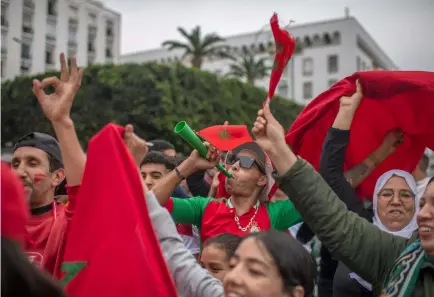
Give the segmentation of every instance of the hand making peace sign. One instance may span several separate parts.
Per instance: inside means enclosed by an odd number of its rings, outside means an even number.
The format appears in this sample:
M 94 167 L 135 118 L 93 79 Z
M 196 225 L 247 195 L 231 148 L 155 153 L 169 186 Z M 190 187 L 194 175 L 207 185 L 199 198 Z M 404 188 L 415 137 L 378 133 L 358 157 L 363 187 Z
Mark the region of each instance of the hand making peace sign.
M 33 80 L 33 92 L 41 106 L 46 117 L 52 122 L 58 122 L 69 119 L 70 115 L 70 111 L 76 94 L 81 84 L 83 73 L 83 69 L 79 69 L 77 66 L 77 62 L 75 57 L 71 57 L 71 68 L 69 72 L 64 53 L 60 53 L 60 58 L 61 70 L 60 79 L 55 76 L 43 79 L 42 82 L 38 80 Z M 51 94 L 45 94 L 44 88 L 48 86 L 53 86 L 55 91 Z

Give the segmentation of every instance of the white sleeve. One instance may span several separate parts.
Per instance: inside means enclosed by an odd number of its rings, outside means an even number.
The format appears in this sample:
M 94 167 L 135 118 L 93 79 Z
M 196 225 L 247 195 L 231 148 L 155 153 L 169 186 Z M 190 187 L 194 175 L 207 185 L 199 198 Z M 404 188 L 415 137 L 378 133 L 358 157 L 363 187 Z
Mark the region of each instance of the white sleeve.
M 154 228 L 159 239 L 164 256 L 178 292 L 183 297 L 224 297 L 224 291 L 221 282 L 209 275 L 197 262 L 191 253 L 185 247 L 183 241 L 178 233 L 174 222 L 169 212 L 165 208 L 161 207 L 152 191 L 146 193 L 146 201 L 149 212 Z

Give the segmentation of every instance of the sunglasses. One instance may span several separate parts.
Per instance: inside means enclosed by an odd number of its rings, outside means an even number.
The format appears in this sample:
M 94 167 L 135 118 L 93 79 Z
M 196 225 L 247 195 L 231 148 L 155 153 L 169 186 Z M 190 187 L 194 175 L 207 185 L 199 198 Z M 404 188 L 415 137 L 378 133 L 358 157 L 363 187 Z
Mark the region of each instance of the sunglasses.
M 232 165 L 238 162 L 240 167 L 246 169 L 250 169 L 255 163 L 259 170 L 262 174 L 266 174 L 264 169 L 262 165 L 255 159 L 247 156 L 232 154 L 228 153 L 226 157 L 226 164 L 231 165 Z

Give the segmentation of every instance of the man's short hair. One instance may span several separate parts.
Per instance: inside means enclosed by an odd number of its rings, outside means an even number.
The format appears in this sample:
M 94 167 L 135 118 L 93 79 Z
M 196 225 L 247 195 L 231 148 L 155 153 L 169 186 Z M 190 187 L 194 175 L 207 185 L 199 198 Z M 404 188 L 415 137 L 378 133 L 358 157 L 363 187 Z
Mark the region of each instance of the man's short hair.
M 419 168 L 424 172 L 426 172 L 429 166 L 429 158 L 425 153 L 419 163 Z
M 164 165 L 166 169 L 171 170 L 175 169 L 176 166 L 175 159 L 171 157 L 169 157 L 160 152 L 154 151 L 152 151 L 147 153 L 143 161 L 141 162 L 140 167 L 147 164 L 159 164 Z
M 154 145 L 149 147 L 150 151 L 157 151 L 162 152 L 166 150 L 171 149 L 175 150 L 175 147 L 170 142 L 163 140 L 153 140 L 149 142 L 153 144 Z

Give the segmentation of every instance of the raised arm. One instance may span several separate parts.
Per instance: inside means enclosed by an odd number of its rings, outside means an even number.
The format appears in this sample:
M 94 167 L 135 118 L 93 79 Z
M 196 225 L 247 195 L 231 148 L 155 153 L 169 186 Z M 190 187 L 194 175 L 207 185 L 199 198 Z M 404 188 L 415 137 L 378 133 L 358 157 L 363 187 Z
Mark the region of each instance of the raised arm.
M 169 213 L 165 208 L 161 207 L 153 192 L 146 192 L 146 200 L 150 216 L 155 230 L 159 239 L 164 256 L 168 265 L 169 270 L 172 276 L 177 290 L 180 296 L 203 297 L 223 297 L 224 293 L 223 288 L 220 282 L 212 277 L 201 267 L 193 256 L 185 247 L 183 241 L 178 233 L 175 225 Z
M 220 159 L 220 153 L 215 148 L 211 146 L 207 155 L 206 158 L 202 158 L 199 153 L 195 150 L 191 153 L 189 157 L 184 161 L 174 170 L 165 176 L 163 178 L 158 184 L 154 186 L 153 191 L 161 205 L 165 205 L 173 192 L 175 188 L 183 179 L 188 177 L 192 174 L 200 170 L 204 170 L 212 168 L 216 166 Z
M 75 186 L 80 184 L 82 180 L 86 158 L 78 139 L 70 113 L 74 98 L 80 86 L 83 73 L 83 69 L 78 69 L 75 57 L 71 58 L 71 68 L 69 72 L 64 55 L 62 52 L 60 56 L 61 70 L 60 79 L 56 77 L 49 77 L 41 81 L 37 80 L 33 80 L 33 92 L 37 98 L 45 115 L 51 122 L 55 131 L 60 147 L 65 168 L 65 174 L 68 186 Z M 52 94 L 47 95 L 43 89 L 51 85 L 56 91 Z
M 348 144 L 350 133 L 350 127 L 356 110 L 362 98 L 361 87 L 357 81 L 357 91 L 350 97 L 342 97 L 340 100 L 340 107 L 338 113 L 332 126 L 329 130 L 323 146 L 320 162 L 319 172 L 323 178 L 336 194 L 346 205 L 349 210 L 358 214 L 362 217 L 370 221 L 372 220 L 372 214 L 364 208 L 362 200 L 358 197 L 353 188 L 344 175 L 344 165 L 346 149 Z
M 280 177 L 277 180 L 281 188 L 291 199 L 305 221 L 337 260 L 341 261 L 367 281 L 378 283 L 384 273 L 393 265 L 393 261 L 397 258 L 406 245 L 406 239 L 396 237 L 380 230 L 375 226 L 356 214 L 347 210 L 345 205 L 337 196 L 311 165 L 301 159 L 298 159 L 285 142 L 282 128 L 272 115 L 267 105 L 264 110 L 260 110 L 256 121 L 252 130 L 257 142 L 270 157 Z

